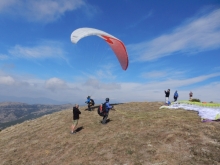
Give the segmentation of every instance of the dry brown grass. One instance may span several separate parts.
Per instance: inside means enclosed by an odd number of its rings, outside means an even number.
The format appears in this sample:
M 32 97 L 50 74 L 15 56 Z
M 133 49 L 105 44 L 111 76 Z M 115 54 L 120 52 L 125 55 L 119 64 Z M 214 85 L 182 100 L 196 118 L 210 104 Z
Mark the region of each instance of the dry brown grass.
M 38 165 L 42 164 L 49 165 L 134 165 L 181 165 L 196 164 L 203 165 L 212 164 L 216 165 L 220 164 L 220 123 L 215 122 L 209 123 L 201 123 L 200 119 L 196 112 L 181 110 L 158 109 L 163 104 L 159 102 L 147 102 L 137 103 L 133 102 L 114 106 L 116 110 L 112 110 L 109 115 L 110 121 L 107 125 L 100 124 L 101 117 L 97 114 L 96 110 L 91 112 L 84 111 L 85 107 L 79 108 L 82 112 L 78 127 L 84 127 L 76 134 L 70 135 L 70 127 L 72 120 L 72 111 L 71 109 L 44 116 L 40 118 L 22 123 L 8 128 L 0 132 L 0 164 L 5 165 Z

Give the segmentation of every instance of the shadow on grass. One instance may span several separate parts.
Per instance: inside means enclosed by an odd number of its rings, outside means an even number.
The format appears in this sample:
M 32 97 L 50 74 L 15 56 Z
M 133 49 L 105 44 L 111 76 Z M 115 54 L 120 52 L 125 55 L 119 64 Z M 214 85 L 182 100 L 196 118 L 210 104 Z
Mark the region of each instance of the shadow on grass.
M 108 119 L 106 120 L 106 124 L 114 120 Z
M 85 128 L 82 126 L 78 128 L 74 131 L 79 132 L 83 129 Z
M 105 124 L 109 123 L 110 122 L 114 120 L 108 119 L 107 119 Z M 100 123 L 103 124 L 101 119 Z

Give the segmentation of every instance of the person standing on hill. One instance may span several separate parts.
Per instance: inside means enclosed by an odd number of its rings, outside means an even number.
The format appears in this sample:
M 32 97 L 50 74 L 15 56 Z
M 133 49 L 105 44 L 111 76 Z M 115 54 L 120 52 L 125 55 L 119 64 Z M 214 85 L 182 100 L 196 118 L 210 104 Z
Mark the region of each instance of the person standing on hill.
M 93 107 L 95 103 L 93 99 L 92 100 L 90 96 L 88 96 L 87 99 L 88 100 L 84 103 L 88 104 L 88 111 L 89 111 L 93 110 L 91 108 L 92 105 Z
M 176 102 L 178 97 L 178 95 L 177 91 L 175 91 L 174 96 L 174 102 Z
M 91 97 L 89 95 L 87 98 L 87 101 L 84 103 L 88 104 L 88 111 L 91 111 L 91 104 L 90 106 L 91 101 Z
M 104 108 L 105 110 L 103 117 L 102 124 L 106 124 L 106 123 L 110 109 L 111 109 L 114 107 L 110 105 L 109 102 L 109 98 L 106 98 L 106 102 L 102 105 L 106 107 Z
M 75 131 L 74 131 L 76 127 L 78 124 L 79 116 L 81 113 L 78 108 L 79 106 L 80 105 L 76 104 L 75 105 L 73 108 L 73 122 L 71 128 L 71 134 L 75 134 L 77 132 Z
M 166 92 L 166 90 L 164 91 L 165 93 L 165 102 L 168 106 L 169 104 L 169 100 L 170 90 L 169 88 Z
M 90 104 L 90 100 L 91 102 L 90 97 L 91 96 L 88 96 L 86 101 L 85 102 L 87 105 L 88 103 L 88 111 L 91 111 Z
M 192 100 L 193 95 L 192 91 L 190 91 L 189 96 L 189 100 Z

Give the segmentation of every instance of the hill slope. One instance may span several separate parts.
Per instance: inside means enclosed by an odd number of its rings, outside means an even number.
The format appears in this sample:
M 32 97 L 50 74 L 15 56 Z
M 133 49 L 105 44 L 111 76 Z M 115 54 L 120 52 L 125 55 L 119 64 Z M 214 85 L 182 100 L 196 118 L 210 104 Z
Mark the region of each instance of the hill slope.
M 0 104 L 0 129 L 5 128 L 12 125 L 19 123 L 20 123 L 26 120 L 35 118 L 48 114 L 72 107 L 72 105 L 71 104 L 55 105 L 50 105 L 34 104 L 30 105 L 30 104 L 15 102 L 3 102 L 1 103 Z
M 80 107 L 81 113 L 78 132 L 74 135 L 70 134 L 70 126 L 72 122 L 72 109 L 65 110 L 48 115 L 7 128 L 0 132 L 0 164 L 5 165 L 11 164 L 16 165 L 20 164 L 35 165 L 43 164 L 54 165 L 81 165 L 97 164 L 108 165 L 120 164 L 133 165 L 147 165 L 196 164 L 220 164 L 220 123 L 215 122 L 209 123 L 201 123 L 200 119 L 196 112 L 181 110 L 158 109 L 163 103 L 155 102 L 145 102 L 141 103 L 129 103 L 116 105 L 114 110 L 111 111 L 109 116 L 110 120 L 107 125 L 100 124 L 101 117 L 94 111 L 84 111 L 86 107 Z

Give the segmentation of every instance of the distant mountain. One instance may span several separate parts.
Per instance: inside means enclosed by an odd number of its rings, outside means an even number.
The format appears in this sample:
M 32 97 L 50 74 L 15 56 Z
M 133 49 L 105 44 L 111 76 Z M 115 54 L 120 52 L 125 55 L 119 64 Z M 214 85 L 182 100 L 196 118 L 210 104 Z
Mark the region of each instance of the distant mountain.
M 1 129 L 15 124 L 20 123 L 26 120 L 32 119 L 48 114 L 66 109 L 72 108 L 73 105 L 69 104 L 57 105 L 52 105 L 34 104 L 30 104 L 15 102 L 4 102 L 0 103 L 0 127 Z
M 0 95 L 0 102 L 20 102 L 30 104 L 51 104 L 55 105 L 66 104 L 69 103 L 64 101 L 59 101 L 43 97 L 36 98 L 26 97 L 22 97 L 8 96 L 4 96 Z

